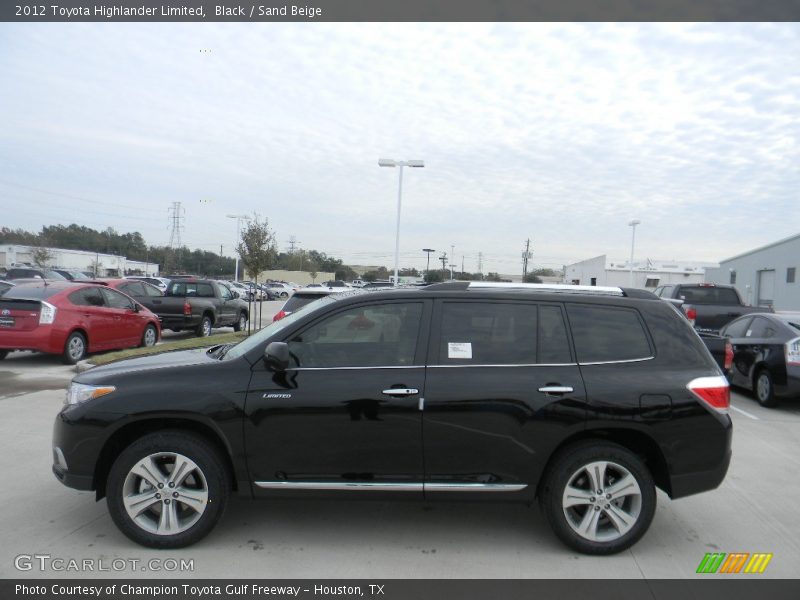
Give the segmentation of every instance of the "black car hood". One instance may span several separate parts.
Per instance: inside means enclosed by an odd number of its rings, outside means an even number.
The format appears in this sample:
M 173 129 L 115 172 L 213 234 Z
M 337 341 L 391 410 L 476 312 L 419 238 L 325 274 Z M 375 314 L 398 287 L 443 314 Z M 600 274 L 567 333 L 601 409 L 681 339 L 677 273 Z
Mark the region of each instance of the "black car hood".
M 213 363 L 218 364 L 218 360 L 208 355 L 209 348 L 194 349 L 166 352 L 154 355 L 126 359 L 106 365 L 91 368 L 77 376 L 74 381 L 78 383 L 86 383 L 90 384 L 99 379 L 104 379 L 109 376 L 139 373 L 177 366 L 189 366 Z

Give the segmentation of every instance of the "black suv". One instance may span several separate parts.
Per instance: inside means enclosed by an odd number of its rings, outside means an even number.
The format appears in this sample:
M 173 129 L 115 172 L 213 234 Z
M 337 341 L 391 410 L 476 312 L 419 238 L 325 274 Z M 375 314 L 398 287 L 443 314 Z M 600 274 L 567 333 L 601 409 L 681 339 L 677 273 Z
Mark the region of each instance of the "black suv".
M 128 537 L 150 547 L 171 548 L 188 545 L 204 537 L 222 516 L 230 491 L 257 498 L 297 493 L 345 497 L 386 493 L 420 498 L 538 500 L 556 534 L 570 546 L 585 553 L 610 554 L 631 546 L 645 533 L 654 515 L 657 486 L 675 498 L 716 488 L 724 478 L 732 455 L 728 384 L 692 327 L 674 308 L 647 291 L 613 288 L 456 282 L 373 292 L 359 290 L 326 296 L 273 323 L 238 344 L 133 359 L 85 371 L 73 380 L 53 434 L 54 473 L 63 484 L 105 497 L 113 520 Z

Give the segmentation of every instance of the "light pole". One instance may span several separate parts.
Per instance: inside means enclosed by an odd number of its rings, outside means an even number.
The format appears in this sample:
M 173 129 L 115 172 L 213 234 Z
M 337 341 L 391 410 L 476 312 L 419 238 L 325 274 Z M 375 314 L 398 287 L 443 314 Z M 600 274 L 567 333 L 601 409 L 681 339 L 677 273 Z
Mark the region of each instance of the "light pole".
M 403 167 L 407 166 L 409 167 L 420 168 L 424 167 L 424 160 L 418 160 L 397 161 L 393 159 L 379 159 L 378 163 L 380 167 L 399 167 L 399 180 L 397 210 L 396 237 L 395 261 L 394 278 L 394 286 L 399 286 L 399 256 L 400 222 L 402 190 Z
M 431 253 L 436 251 L 435 249 L 426 248 L 421 250 L 427 254 L 427 261 L 425 275 L 425 280 L 427 280 L 428 273 L 429 269 L 430 259 L 430 255 Z
M 635 233 L 635 227 L 641 223 L 641 221 L 637 219 L 634 219 L 629 221 L 628 225 L 632 227 L 631 251 L 630 258 L 629 266 L 630 268 L 629 287 L 634 287 L 634 278 L 633 267 L 634 253 Z
M 238 272 L 240 256 L 238 248 L 240 241 L 240 229 L 242 220 L 249 220 L 249 217 L 246 215 L 233 215 L 229 214 L 225 217 L 237 220 L 237 235 L 235 247 L 236 252 L 235 263 L 235 270 L 234 281 L 238 282 Z

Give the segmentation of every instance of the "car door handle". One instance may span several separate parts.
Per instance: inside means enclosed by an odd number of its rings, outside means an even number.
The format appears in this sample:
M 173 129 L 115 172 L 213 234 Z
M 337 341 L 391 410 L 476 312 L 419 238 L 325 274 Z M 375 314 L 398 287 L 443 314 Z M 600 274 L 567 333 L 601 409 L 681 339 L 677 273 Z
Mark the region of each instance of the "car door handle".
M 415 395 L 419 393 L 419 389 L 409 388 L 390 388 L 382 391 L 383 394 L 386 395 L 398 397 L 406 396 Z
M 543 393 L 550 394 L 562 394 L 571 393 L 574 391 L 572 387 L 566 386 L 549 385 L 539 388 L 538 387 L 538 391 Z

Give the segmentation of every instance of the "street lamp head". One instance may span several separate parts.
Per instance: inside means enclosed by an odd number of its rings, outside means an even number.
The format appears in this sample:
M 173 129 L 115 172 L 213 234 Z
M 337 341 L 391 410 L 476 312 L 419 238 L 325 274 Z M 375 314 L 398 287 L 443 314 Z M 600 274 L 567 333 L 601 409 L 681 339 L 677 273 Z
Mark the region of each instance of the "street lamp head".
M 435 249 L 425 248 L 421 250 L 427 253 L 431 253 L 436 251 Z
M 420 168 L 424 167 L 424 161 L 422 160 L 410 160 L 406 162 L 407 166 L 412 167 Z
M 395 160 L 391 159 L 387 159 L 381 158 L 383 159 L 379 159 L 378 163 L 380 167 L 394 167 L 398 164 Z
M 641 221 L 637 219 L 632 219 L 634 220 L 629 221 L 628 225 L 631 226 L 635 226 L 641 223 Z

